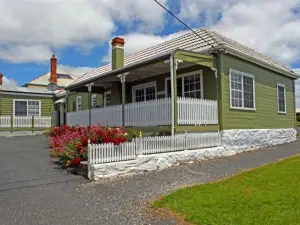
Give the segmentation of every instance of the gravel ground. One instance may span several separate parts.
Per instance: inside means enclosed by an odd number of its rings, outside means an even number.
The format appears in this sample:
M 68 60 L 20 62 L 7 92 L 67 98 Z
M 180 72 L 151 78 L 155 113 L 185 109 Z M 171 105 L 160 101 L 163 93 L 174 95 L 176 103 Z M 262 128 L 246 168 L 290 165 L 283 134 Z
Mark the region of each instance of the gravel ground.
M 204 183 L 220 179 L 242 171 L 246 169 L 253 168 L 300 153 L 300 141 L 264 150 L 245 153 L 230 157 L 171 168 L 167 170 L 113 180 L 105 180 L 98 182 L 90 182 L 79 176 L 74 176 L 55 168 L 47 154 L 46 140 L 42 135 L 33 137 L 18 137 L 6 139 L 0 137 L 0 211 L 1 225 L 20 224 L 20 225 L 53 224 L 65 225 L 102 224 L 108 225 L 135 224 L 142 225 L 147 224 L 158 225 L 179 224 L 170 218 L 166 219 L 159 218 L 148 211 L 146 205 L 149 201 L 183 186 Z

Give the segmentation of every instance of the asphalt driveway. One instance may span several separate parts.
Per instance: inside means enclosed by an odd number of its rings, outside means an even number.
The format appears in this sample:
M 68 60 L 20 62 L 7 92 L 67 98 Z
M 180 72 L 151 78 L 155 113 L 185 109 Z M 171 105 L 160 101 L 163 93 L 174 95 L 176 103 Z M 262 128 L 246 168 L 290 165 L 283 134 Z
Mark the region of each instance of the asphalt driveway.
M 300 141 L 269 149 L 241 154 L 236 156 L 176 167 L 164 171 L 145 174 L 111 181 L 107 180 L 95 183 L 90 182 L 79 176 L 75 176 L 55 168 L 48 154 L 47 141 L 44 136 L 33 136 L 31 137 L 0 138 L 0 211 L 1 225 L 20 224 L 25 225 L 48 224 L 71 225 L 94 224 L 116 225 L 123 224 L 163 224 L 178 224 L 170 219 L 160 219 L 147 211 L 145 205 L 150 200 L 184 185 L 203 183 L 219 179 L 247 169 L 252 168 L 300 153 Z

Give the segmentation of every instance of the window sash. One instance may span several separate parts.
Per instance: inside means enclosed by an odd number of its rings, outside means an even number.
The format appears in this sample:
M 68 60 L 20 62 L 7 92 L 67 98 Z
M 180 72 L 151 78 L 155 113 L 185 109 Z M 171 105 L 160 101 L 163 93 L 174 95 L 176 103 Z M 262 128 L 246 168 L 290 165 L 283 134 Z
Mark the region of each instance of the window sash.
M 14 116 L 37 116 L 39 117 L 41 113 L 41 105 L 40 100 L 28 100 L 18 99 L 14 99 Z M 23 107 L 21 104 L 19 103 L 23 103 Z M 22 106 L 21 107 L 21 108 L 18 107 Z
M 147 83 L 138 85 L 132 87 L 132 100 L 133 102 L 137 102 L 148 101 L 156 99 L 157 92 L 156 87 L 156 82 L 149 82 L 151 83 Z
M 230 69 L 229 73 L 230 91 L 230 108 L 237 109 L 242 109 L 255 110 L 255 85 L 254 76 L 251 74 L 249 74 L 242 72 Z
M 111 91 L 107 91 L 105 92 L 104 93 L 104 107 L 107 107 L 108 105 L 111 101 Z
M 77 96 L 76 101 L 76 111 L 82 111 L 82 97 L 81 96 Z
M 286 91 L 285 86 L 286 85 L 282 84 L 277 83 L 277 98 L 278 112 L 281 113 L 286 113 Z
M 192 72 L 180 75 L 177 78 L 177 96 L 180 97 L 202 98 L 203 98 L 203 78 L 202 71 L 195 71 L 197 72 Z M 171 97 L 171 80 L 169 76 L 167 79 L 166 77 L 166 95 L 167 97 Z M 193 90 L 187 90 L 192 87 L 193 87 Z M 194 82 L 189 82 L 192 78 Z
M 92 108 L 96 108 L 97 106 L 97 95 L 93 94 L 95 95 L 92 95 L 91 100 Z

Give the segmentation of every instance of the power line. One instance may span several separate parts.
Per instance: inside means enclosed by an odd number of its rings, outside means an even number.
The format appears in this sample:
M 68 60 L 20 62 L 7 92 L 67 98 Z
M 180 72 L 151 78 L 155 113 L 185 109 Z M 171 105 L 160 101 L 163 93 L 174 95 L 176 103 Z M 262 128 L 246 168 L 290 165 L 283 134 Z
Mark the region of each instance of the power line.
M 166 11 L 172 16 L 185 26 L 187 28 L 200 38 L 209 45 L 213 48 L 215 47 L 202 37 L 190 27 L 179 18 L 164 6 L 159 2 L 157 0 L 153 0 Z

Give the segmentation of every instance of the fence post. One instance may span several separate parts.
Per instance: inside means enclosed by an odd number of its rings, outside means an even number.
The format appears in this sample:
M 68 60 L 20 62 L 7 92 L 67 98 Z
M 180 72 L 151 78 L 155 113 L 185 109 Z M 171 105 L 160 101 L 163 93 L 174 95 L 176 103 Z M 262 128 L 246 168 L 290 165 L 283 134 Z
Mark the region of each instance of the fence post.
M 187 130 L 185 130 L 185 150 L 187 150 Z
M 139 145 L 137 153 L 138 155 L 142 154 L 142 146 L 143 148 L 142 143 L 142 133 L 140 130 L 139 135 Z
M 10 116 L 11 120 L 10 122 L 11 124 L 11 133 L 13 133 L 13 115 Z
M 34 116 L 32 116 L 32 133 L 34 133 Z
M 92 147 L 90 142 L 90 138 L 88 141 L 88 179 L 91 179 L 91 147 Z

